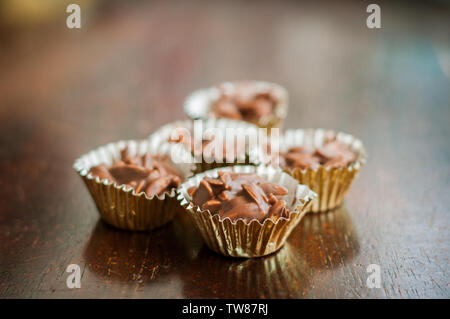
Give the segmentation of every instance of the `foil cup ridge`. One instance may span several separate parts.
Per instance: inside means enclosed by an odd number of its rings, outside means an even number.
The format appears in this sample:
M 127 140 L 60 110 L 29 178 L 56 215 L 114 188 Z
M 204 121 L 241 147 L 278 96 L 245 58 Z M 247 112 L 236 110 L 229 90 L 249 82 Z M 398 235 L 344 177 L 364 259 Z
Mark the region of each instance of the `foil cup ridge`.
M 367 155 L 363 143 L 358 139 L 351 135 L 346 133 L 323 129 L 295 129 L 286 131 L 284 135 L 280 138 L 280 152 L 285 152 L 291 147 L 296 146 L 319 147 L 328 139 L 334 139 L 349 146 L 352 151 L 356 154 L 356 160 L 346 166 L 332 168 L 321 166 L 315 169 L 284 168 L 283 170 L 298 180 L 299 183 L 307 185 L 318 194 L 318 200 L 313 202 L 308 212 L 320 212 L 330 210 L 340 206 L 344 198 L 358 174 L 367 161 Z
M 185 99 L 184 106 L 185 113 L 192 119 L 199 119 L 212 118 L 210 113 L 212 104 L 220 97 L 221 89 L 225 90 L 226 92 L 231 93 L 236 90 L 236 85 L 240 83 L 248 83 L 262 89 L 272 89 L 276 93 L 279 100 L 272 115 L 265 120 L 261 120 L 255 123 L 257 126 L 270 129 L 277 127 L 281 128 L 283 122 L 287 115 L 289 98 L 287 90 L 283 87 L 281 85 L 265 81 L 247 80 L 249 81 L 229 81 L 220 83 L 219 85 L 197 90 L 193 92 Z
M 305 214 L 309 206 L 317 195 L 305 185 L 299 185 L 297 181 L 281 171 L 270 166 L 237 166 L 215 169 L 196 175 L 181 185 L 178 191 L 178 199 L 193 220 L 208 247 L 214 251 L 223 255 L 233 257 L 243 257 L 247 258 L 258 257 L 270 254 L 281 248 L 292 231 Z M 267 219 L 262 223 L 256 219 L 247 223 L 242 219 L 232 220 L 228 217 L 223 219 L 217 214 L 211 214 L 209 210 L 202 210 L 198 207 L 191 204 L 187 191 L 189 187 L 198 185 L 204 176 L 217 177 L 218 171 L 231 171 L 239 173 L 255 173 L 270 181 L 279 183 L 290 190 L 285 202 L 292 203 L 289 207 L 290 213 L 288 218 L 281 217 L 275 221 Z
M 116 160 L 120 158 L 120 150 L 128 145 L 131 154 L 142 154 L 148 151 L 151 154 L 166 154 L 170 156 L 175 147 L 170 145 L 160 145 L 156 148 L 151 146 L 147 140 L 131 140 L 107 144 L 87 153 L 76 160 L 73 166 L 80 176 L 88 189 L 99 211 L 101 218 L 109 224 L 121 229 L 132 230 L 150 230 L 161 226 L 167 223 L 173 219 L 175 213 L 179 208 L 179 204 L 176 198 L 177 194 L 176 189 L 171 189 L 169 193 L 165 193 L 160 196 L 156 195 L 149 197 L 143 192 L 136 194 L 133 188 L 118 184 L 107 179 L 101 180 L 97 177 L 89 173 L 90 168 L 101 163 L 111 164 Z M 186 179 L 190 175 L 190 169 L 188 165 L 179 165 L 175 165 Z

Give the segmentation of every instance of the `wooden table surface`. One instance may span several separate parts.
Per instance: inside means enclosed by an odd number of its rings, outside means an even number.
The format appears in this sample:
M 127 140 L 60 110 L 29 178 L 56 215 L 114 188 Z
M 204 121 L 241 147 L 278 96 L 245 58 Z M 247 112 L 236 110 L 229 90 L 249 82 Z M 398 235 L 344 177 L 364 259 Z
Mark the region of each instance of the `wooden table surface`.
M 87 14 L 80 31 L 65 28 L 65 16 L 52 25 L 37 30 L 5 31 L 0 47 L 0 297 L 5 298 L 303 298 L 450 298 L 449 253 L 450 229 L 449 217 L 450 191 L 450 8 L 442 2 L 419 6 L 406 2 L 382 3 L 382 29 L 368 29 L 365 25 L 367 4 L 360 1 L 298 3 L 294 2 L 207 2 L 145 3 L 134 2 L 101 6 Z M 103 223 L 85 186 L 72 168 L 73 161 L 82 154 L 98 146 L 122 139 L 143 138 L 163 123 L 184 118 L 181 101 L 192 90 L 222 81 L 235 79 L 260 79 L 280 83 L 289 90 L 291 104 L 285 128 L 322 127 L 340 130 L 356 135 L 365 143 L 369 159 L 341 208 L 333 212 L 307 215 L 280 252 L 264 258 L 247 260 L 225 258 L 209 251 L 185 215 L 179 214 L 174 222 L 156 231 L 137 233 L 118 230 Z M 69 289 L 66 285 L 68 264 L 79 264 L 82 270 L 81 289 Z M 381 288 L 369 289 L 366 284 L 369 264 L 379 264 L 381 271 Z

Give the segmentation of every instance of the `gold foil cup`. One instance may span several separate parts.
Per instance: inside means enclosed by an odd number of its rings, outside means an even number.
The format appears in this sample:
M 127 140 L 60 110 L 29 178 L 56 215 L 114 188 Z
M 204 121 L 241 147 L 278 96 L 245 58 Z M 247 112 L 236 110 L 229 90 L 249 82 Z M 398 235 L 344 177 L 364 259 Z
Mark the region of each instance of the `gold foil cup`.
M 322 166 L 316 169 L 285 168 L 284 171 L 297 179 L 300 184 L 305 184 L 318 194 L 318 199 L 312 203 L 308 212 L 320 212 L 330 210 L 335 208 L 342 204 L 344 198 L 353 182 L 366 161 L 367 156 L 363 145 L 361 141 L 349 134 L 322 129 L 296 129 L 286 131 L 284 135 L 280 139 L 280 152 L 285 152 L 292 147 L 308 147 L 315 148 L 320 147 L 328 140 L 336 140 L 349 146 L 356 156 L 355 161 L 346 166 L 334 168 L 329 168 Z
M 214 169 L 194 176 L 181 185 L 178 190 L 178 198 L 192 219 L 208 247 L 212 250 L 225 256 L 250 258 L 264 256 L 272 253 L 281 248 L 292 231 L 302 218 L 312 201 L 317 195 L 304 185 L 299 185 L 297 181 L 280 170 L 273 167 L 259 165 L 261 166 L 237 166 Z M 230 171 L 238 173 L 254 173 L 266 180 L 286 187 L 289 191 L 284 200 L 292 204 L 287 207 L 290 213 L 288 218 L 281 217 L 275 221 L 267 219 L 262 223 L 255 219 L 247 223 L 241 219 L 232 221 L 229 217 L 223 219 L 217 214 L 211 214 L 209 210 L 202 210 L 197 206 L 193 205 L 187 190 L 193 186 L 198 186 L 201 180 L 206 176 L 217 177 L 219 171 Z
M 246 137 L 245 152 L 235 152 L 234 157 L 230 160 L 226 160 L 225 155 L 218 160 L 213 154 L 208 155 L 203 152 L 196 154 L 192 154 L 193 158 L 191 169 L 194 174 L 200 173 L 215 168 L 238 165 L 257 165 L 262 155 L 262 150 L 259 143 L 256 142 L 253 146 L 248 144 L 248 137 L 253 134 L 257 138 L 259 133 L 257 126 L 246 122 L 221 118 L 216 120 L 215 118 L 202 120 L 183 120 L 172 122 L 161 127 L 149 136 L 150 145 L 157 147 L 157 146 L 168 142 L 170 138 L 177 138 L 177 129 L 184 128 L 188 130 L 193 138 L 200 139 L 204 136 L 196 136 L 195 130 L 199 130 L 201 134 L 211 129 L 213 130 L 217 129 L 225 138 L 226 131 L 232 132 L 236 138 L 239 134 Z M 184 146 L 187 150 L 189 148 Z
M 270 116 L 251 123 L 255 124 L 259 127 L 269 129 L 269 134 L 271 128 L 281 128 L 288 111 L 288 94 L 286 89 L 278 84 L 262 81 L 235 81 L 231 82 L 224 82 L 217 86 L 196 90 L 187 97 L 184 103 L 184 109 L 186 114 L 193 119 L 198 119 L 213 118 L 214 116 L 211 112 L 212 105 L 218 100 L 221 95 L 222 90 L 229 94 L 233 94 L 236 90 L 238 84 L 248 84 L 254 86 L 264 92 L 270 90 L 276 95 L 278 102 Z
M 132 141 L 121 141 L 103 146 L 82 156 L 75 161 L 73 167 L 79 174 L 86 185 L 97 207 L 102 219 L 109 224 L 118 228 L 137 231 L 150 230 L 161 226 L 171 221 L 175 213 L 179 208 L 179 204 L 176 198 L 176 190 L 172 189 L 169 193 L 165 193 L 161 196 L 156 195 L 149 198 L 144 192 L 136 194 L 133 188 L 123 185 L 119 185 L 106 179 L 102 180 L 98 177 L 92 176 L 89 172 L 90 168 L 101 163 L 105 163 L 110 165 L 115 161 L 120 159 L 120 149 L 121 151 L 127 144 L 131 155 L 148 153 L 153 154 L 168 154 L 170 159 L 171 153 L 179 147 L 166 144 L 159 145 L 157 148 L 151 147 L 148 140 Z M 190 174 L 190 166 L 185 164 L 173 164 L 186 179 Z M 184 154 L 187 164 L 190 160 L 186 152 L 180 151 L 180 154 Z

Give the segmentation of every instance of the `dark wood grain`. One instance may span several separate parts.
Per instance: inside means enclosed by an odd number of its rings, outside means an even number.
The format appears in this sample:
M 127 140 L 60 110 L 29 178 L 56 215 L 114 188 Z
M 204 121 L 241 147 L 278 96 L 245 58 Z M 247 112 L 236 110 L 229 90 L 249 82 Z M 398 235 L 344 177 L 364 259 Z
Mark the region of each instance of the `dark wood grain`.
M 450 9 L 441 2 L 421 6 L 409 3 L 382 3 L 382 30 L 370 30 L 365 27 L 366 4 L 362 2 L 314 2 L 301 4 L 296 2 L 224 2 L 219 3 L 203 2 L 113 4 L 92 14 L 80 30 L 67 30 L 62 20 L 41 32 L 10 34 L 0 45 L 0 298 L 201 298 L 205 297 L 350 298 L 450 298 L 449 254 L 450 128 Z M 163 123 L 183 118 L 182 100 L 192 90 L 225 80 L 243 78 L 268 80 L 282 84 L 290 91 L 291 103 L 285 127 L 322 127 L 346 131 L 362 138 L 369 155 L 369 161 L 352 188 L 343 206 L 336 211 L 306 216 L 279 253 L 259 259 L 245 260 L 225 258 L 209 251 L 183 213 L 166 227 L 151 232 L 137 233 L 116 230 L 100 221 L 94 204 L 80 179 L 72 168 L 74 159 L 93 148 L 115 140 L 145 137 Z M 81 289 L 67 289 L 65 268 L 73 262 L 82 267 Z M 366 285 L 368 264 L 380 264 L 382 289 L 369 289 Z

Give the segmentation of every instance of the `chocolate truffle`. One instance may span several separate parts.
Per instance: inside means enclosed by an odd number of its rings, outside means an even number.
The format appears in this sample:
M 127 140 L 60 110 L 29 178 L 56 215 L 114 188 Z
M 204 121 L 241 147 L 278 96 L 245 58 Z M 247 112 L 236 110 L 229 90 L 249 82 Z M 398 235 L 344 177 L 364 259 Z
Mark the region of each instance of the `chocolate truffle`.
M 279 100 L 271 88 L 263 91 L 259 88 L 257 88 L 250 83 L 244 83 L 236 84 L 236 90 L 233 94 L 227 93 L 222 90 L 221 96 L 214 103 L 211 108 L 211 113 L 214 117 L 221 118 L 228 118 L 236 120 L 242 120 L 251 122 L 255 122 L 262 118 L 266 118 L 271 115 Z
M 246 223 L 254 219 L 262 222 L 266 219 L 270 219 L 274 221 L 281 217 L 288 218 L 289 212 L 286 206 L 286 202 L 281 198 L 288 193 L 287 189 L 279 185 L 265 181 L 255 174 L 220 172 L 218 178 L 213 178 L 205 177 L 200 183 L 198 187 L 189 187 L 188 194 L 192 197 L 191 203 L 203 210 L 209 210 L 213 215 L 218 214 L 222 219 L 227 217 L 232 220 L 243 219 Z
M 348 165 L 356 160 L 356 156 L 346 144 L 336 141 L 328 141 L 321 147 L 313 149 L 302 147 L 291 147 L 286 153 L 282 154 L 281 153 L 280 162 L 281 167 L 285 168 L 287 167 L 292 168 L 309 169 L 307 168 L 316 169 L 322 166 L 332 168 L 343 167 Z
M 102 164 L 92 167 L 89 172 L 94 176 L 98 176 L 101 180 L 106 179 L 119 185 L 124 185 L 134 188 L 136 194 L 143 192 L 149 197 L 156 195 L 161 195 L 166 192 L 170 192 L 171 188 L 178 188 L 182 181 L 181 173 L 175 168 L 171 166 L 167 155 L 152 155 L 148 154 L 131 156 L 128 150 L 128 145 L 121 152 L 121 160 L 116 161 L 110 166 Z

